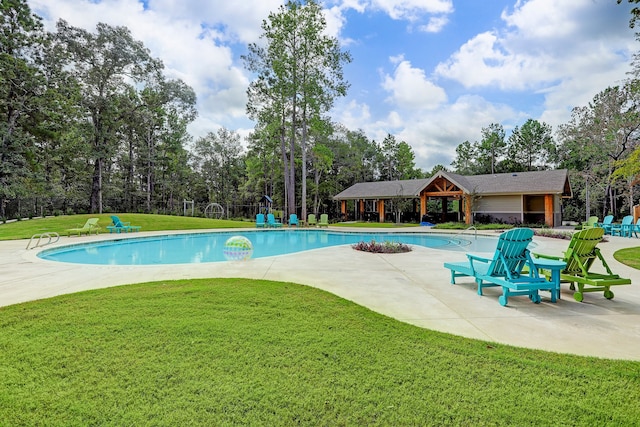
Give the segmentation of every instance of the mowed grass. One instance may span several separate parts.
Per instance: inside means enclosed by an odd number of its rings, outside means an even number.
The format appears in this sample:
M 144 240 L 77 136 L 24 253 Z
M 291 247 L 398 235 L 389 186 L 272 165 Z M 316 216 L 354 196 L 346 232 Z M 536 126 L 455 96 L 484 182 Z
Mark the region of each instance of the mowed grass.
M 112 223 L 110 214 L 85 214 L 79 215 L 62 216 L 30 219 L 0 224 L 0 240 L 30 239 L 32 235 L 48 232 L 57 232 L 62 236 L 66 236 L 65 230 L 83 226 L 88 218 L 99 217 L 100 233 L 109 233 L 106 227 Z M 255 228 L 255 222 L 228 220 L 221 220 L 197 217 L 188 217 L 164 215 L 123 213 L 117 214 L 122 221 L 141 226 L 141 231 L 180 230 L 187 230 L 229 228 Z
M 294 284 L 242 279 L 207 279 L 147 283 L 86 292 L 0 308 L 0 425 L 84 426 L 89 425 L 322 425 L 326 426 L 355 425 L 419 426 L 426 425 L 499 426 L 547 425 L 598 426 L 638 425 L 640 418 L 640 363 L 561 355 L 500 345 L 430 331 L 399 322 L 317 289 Z
M 343 227 L 366 228 L 389 228 L 418 227 L 420 224 L 410 223 L 402 223 L 398 224 L 394 222 L 387 222 L 383 223 L 373 222 L 369 222 L 356 221 L 352 222 L 347 222 L 331 223 L 330 225 L 338 227 Z
M 619 250 L 614 253 L 614 258 L 618 261 L 631 267 L 638 269 L 640 269 L 640 247 L 633 247 Z

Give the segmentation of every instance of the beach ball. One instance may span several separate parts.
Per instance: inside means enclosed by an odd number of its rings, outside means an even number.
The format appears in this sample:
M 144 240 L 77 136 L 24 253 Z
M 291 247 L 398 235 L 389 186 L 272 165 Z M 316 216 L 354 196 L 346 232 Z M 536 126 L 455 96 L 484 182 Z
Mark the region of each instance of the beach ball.
M 225 242 L 223 250 L 224 255 L 227 260 L 237 261 L 241 261 L 250 259 L 253 253 L 253 246 L 250 240 L 243 236 L 232 236 Z

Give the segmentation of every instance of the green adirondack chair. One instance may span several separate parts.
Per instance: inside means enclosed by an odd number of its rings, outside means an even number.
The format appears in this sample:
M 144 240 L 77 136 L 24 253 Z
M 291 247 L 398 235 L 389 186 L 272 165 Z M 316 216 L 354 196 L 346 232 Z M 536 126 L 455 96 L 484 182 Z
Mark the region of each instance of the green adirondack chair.
M 631 280 L 613 273 L 596 245 L 602 240 L 605 230 L 601 228 L 593 228 L 577 232 L 573 235 L 568 248 L 564 253 L 563 257 L 552 256 L 534 253 L 536 257 L 561 260 L 565 261 L 567 265 L 565 269 L 561 271 L 560 278 L 561 282 L 570 283 L 570 289 L 575 290 L 576 285 L 578 289 L 574 294 L 574 299 L 579 302 L 583 301 L 585 292 L 603 292 L 605 298 L 612 299 L 615 294 L 610 290 L 610 286 L 631 284 Z M 599 260 L 606 273 L 597 273 L 590 270 L 596 260 Z
M 309 226 L 313 226 L 313 227 L 317 226 L 317 220 L 315 214 L 310 214 L 308 215 L 307 224 Z
M 318 227 L 328 227 L 329 224 L 328 219 L 328 214 L 321 214 L 320 217 L 320 219 L 318 223 Z
M 98 225 L 99 218 L 89 218 L 82 227 L 72 228 L 66 230 L 68 236 L 73 234 L 77 234 L 80 236 L 84 234 L 90 235 L 93 231 L 97 235 L 100 229 Z
M 478 294 L 483 296 L 483 287 L 502 286 L 503 293 L 499 298 L 499 303 L 503 306 L 508 305 L 508 298 L 512 296 L 528 296 L 535 304 L 541 301 L 539 290 L 555 291 L 555 285 L 544 277 L 540 276 L 527 247 L 531 242 L 534 234 L 533 230 L 526 228 L 515 228 L 502 233 L 499 238 L 493 258 L 487 258 L 467 253 L 468 262 L 450 262 L 444 263 L 444 267 L 451 270 L 451 283 L 455 284 L 456 277 L 468 276 L 475 278 L 478 288 Z
M 596 216 L 590 216 L 588 220 L 582 223 L 582 229 L 586 229 L 595 227 L 596 226 L 597 226 L 598 221 L 598 217 Z

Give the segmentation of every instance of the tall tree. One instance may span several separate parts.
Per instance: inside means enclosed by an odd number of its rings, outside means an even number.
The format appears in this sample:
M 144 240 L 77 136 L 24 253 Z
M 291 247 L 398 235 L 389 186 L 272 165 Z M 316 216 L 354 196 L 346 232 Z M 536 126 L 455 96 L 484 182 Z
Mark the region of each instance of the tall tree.
M 500 124 L 493 123 L 487 127 L 482 128 L 482 139 L 478 147 L 478 153 L 481 160 L 484 165 L 485 170 L 480 173 L 496 173 L 496 166 L 499 160 L 504 154 L 506 146 L 504 127 Z
M 103 175 L 115 155 L 121 122 L 130 111 L 139 107 L 127 101 L 130 93 L 146 83 L 158 79 L 163 66 L 160 61 L 151 57 L 149 52 L 141 42 L 134 40 L 128 28 L 124 27 L 113 27 L 103 23 L 98 23 L 95 34 L 83 29 L 71 26 L 63 20 L 57 22 L 57 37 L 62 51 L 66 53 L 69 68 L 82 87 L 82 105 L 85 110 L 89 133 L 88 137 L 92 143 L 94 166 L 90 199 L 90 212 L 103 212 Z
M 574 108 L 570 122 L 560 127 L 559 134 L 561 141 L 560 159 L 562 166 L 582 172 L 591 183 L 604 190 L 603 210 L 615 215 L 617 213 L 616 190 L 612 184 L 615 171 L 620 165 L 619 161 L 626 157 L 637 147 L 640 134 L 640 112 L 638 108 L 638 94 L 631 83 L 621 87 L 610 87 L 596 95 L 588 106 Z
M 478 155 L 477 150 L 477 144 L 472 144 L 467 140 L 456 147 L 456 158 L 451 164 L 455 169 L 456 173 L 464 175 L 471 175 L 475 173 L 477 168 L 476 164 Z
M 509 158 L 516 163 L 525 171 L 531 171 L 539 169 L 544 169 L 549 159 L 553 157 L 555 150 L 555 145 L 552 136 L 552 130 L 551 126 L 545 123 L 541 123 L 537 120 L 529 119 L 520 127 L 516 126 L 513 131 L 508 140 L 508 146 Z
M 631 16 L 629 24 L 630 29 L 631 28 L 635 28 L 636 23 L 640 20 L 640 7 L 634 6 L 631 11 Z M 632 4 L 636 4 L 640 3 L 640 0 L 628 0 L 628 3 Z M 621 4 L 624 0 L 617 0 L 617 4 Z
M 306 174 L 309 134 L 313 121 L 320 121 L 322 114 L 331 108 L 336 97 L 345 95 L 348 85 L 343 79 L 342 64 L 351 60 L 349 54 L 340 50 L 337 39 L 327 36 L 325 32 L 327 25 L 320 6 L 314 1 L 290 0 L 276 12 L 271 14 L 262 24 L 264 45 L 254 44 L 249 45 L 249 54 L 244 57 L 247 69 L 258 75 L 248 89 L 248 100 L 247 110 L 252 118 L 268 122 L 277 128 L 280 141 L 285 181 L 285 204 L 288 214 L 296 213 L 296 156 L 300 153 L 302 172 L 301 200 L 302 216 L 306 217 Z
M 419 178 L 423 175 L 420 170 L 415 167 L 415 155 L 411 147 L 406 142 L 402 141 L 398 142 L 395 136 L 388 134 L 385 138 L 380 147 L 380 156 L 379 165 L 382 179 L 389 180 L 403 180 Z
M 42 58 L 46 38 L 40 19 L 32 13 L 25 0 L 2 0 L 0 6 L 0 79 L 0 217 L 5 217 L 5 208 L 7 201 L 27 191 L 24 182 L 30 176 L 29 159 L 34 153 L 34 138 L 28 122 L 39 110 L 41 97 L 46 87 L 46 82 L 37 61 Z
M 209 202 L 216 202 L 228 208 L 237 202 L 239 188 L 243 169 L 242 158 L 242 149 L 240 137 L 236 132 L 230 131 L 225 128 L 221 128 L 215 133 L 211 132 L 196 141 L 194 149 L 194 157 L 197 169 L 204 178 L 208 189 Z
M 634 187 L 640 184 L 640 146 L 637 146 L 633 152 L 627 157 L 618 163 L 618 168 L 614 171 L 613 176 L 614 179 L 622 178 L 628 183 L 628 205 L 630 209 L 634 204 L 635 197 L 634 192 Z

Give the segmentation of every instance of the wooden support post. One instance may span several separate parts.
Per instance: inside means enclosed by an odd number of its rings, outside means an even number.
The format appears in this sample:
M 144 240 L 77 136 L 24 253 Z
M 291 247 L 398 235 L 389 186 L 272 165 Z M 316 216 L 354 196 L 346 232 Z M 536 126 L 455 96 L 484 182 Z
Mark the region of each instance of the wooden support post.
M 473 224 L 472 209 L 472 199 L 470 195 L 464 195 L 464 206 L 465 218 L 465 222 L 468 226 Z
M 379 218 L 379 222 L 382 223 L 384 222 L 385 214 L 384 204 L 384 200 L 378 200 L 378 208 Z
M 550 227 L 554 227 L 554 198 L 553 194 L 546 194 L 545 197 L 545 224 Z

